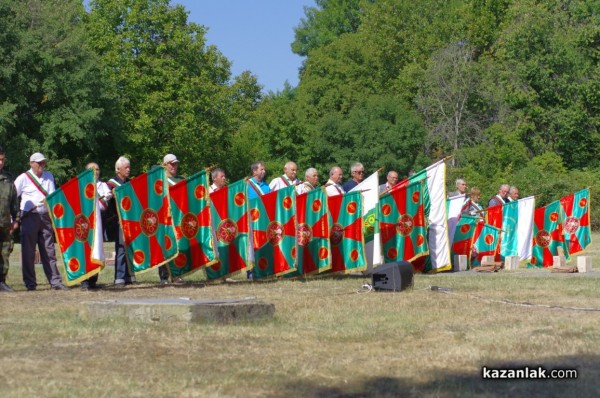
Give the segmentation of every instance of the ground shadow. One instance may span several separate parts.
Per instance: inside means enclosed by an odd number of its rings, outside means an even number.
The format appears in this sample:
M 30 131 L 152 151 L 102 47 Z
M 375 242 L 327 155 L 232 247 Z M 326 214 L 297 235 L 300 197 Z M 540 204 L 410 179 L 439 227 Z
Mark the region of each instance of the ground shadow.
M 549 371 L 553 369 L 577 369 L 578 378 L 570 380 L 508 380 L 483 380 L 481 368 L 476 374 L 458 371 L 436 371 L 432 381 L 425 383 L 415 382 L 408 378 L 376 376 L 361 380 L 357 380 L 350 375 L 343 383 L 335 383 L 325 386 L 326 380 L 317 380 L 313 383 L 308 383 L 304 380 L 289 381 L 280 392 L 271 397 L 289 397 L 296 396 L 320 398 L 397 397 L 542 397 L 579 397 L 598 396 L 600 392 L 600 356 L 568 356 L 548 359 L 542 363 L 498 362 L 480 364 L 489 368 L 503 369 L 510 368 L 517 369 L 527 367 L 532 368 L 541 366 Z

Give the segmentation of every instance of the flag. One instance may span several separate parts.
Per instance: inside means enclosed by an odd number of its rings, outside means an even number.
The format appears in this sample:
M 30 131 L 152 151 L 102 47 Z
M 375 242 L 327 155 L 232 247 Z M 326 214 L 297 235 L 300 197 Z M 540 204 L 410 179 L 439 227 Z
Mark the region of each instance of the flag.
M 173 278 L 180 277 L 217 262 L 212 235 L 209 196 L 209 189 L 206 171 L 203 170 L 169 187 L 172 214 L 177 242 L 178 254 L 174 260 L 168 263 L 169 271 Z
M 287 274 L 287 276 L 295 276 L 305 274 L 310 274 L 323 272 L 331 269 L 331 249 L 329 237 L 330 231 L 327 203 L 327 196 L 324 190 L 320 189 L 315 189 L 303 194 L 296 196 L 296 213 L 297 269 L 294 273 Z
M 367 265 L 367 271 L 371 272 L 374 266 L 382 264 L 381 242 L 380 239 L 378 214 L 379 196 L 379 183 L 378 172 L 376 171 L 352 189 L 350 192 L 357 191 L 362 192 L 363 198 L 363 211 L 362 215 L 363 221 L 363 233 L 365 244 L 365 249 Z
M 445 159 L 442 159 L 417 173 L 392 188 L 392 191 L 410 183 L 427 179 L 426 188 L 423 192 L 423 200 L 425 215 L 428 221 L 428 240 L 429 256 L 422 257 L 413 263 L 414 270 L 439 272 L 451 270 L 449 233 L 447 220 L 446 197 L 445 183 L 446 171 Z
M 564 211 L 562 207 L 561 202 L 557 200 L 543 207 L 536 209 L 534 215 L 534 228 L 533 232 L 534 236 L 533 243 L 532 256 L 528 265 L 538 267 L 553 267 L 553 256 L 558 255 L 558 247 L 563 249 L 565 257 L 569 256 L 563 233 Z
M 456 224 L 453 242 L 451 248 L 452 255 L 466 255 L 468 263 L 471 263 L 472 246 L 476 228 L 481 217 L 463 214 L 457 224 Z
M 465 208 L 466 203 L 468 208 L 469 199 L 468 201 L 465 195 L 461 194 L 447 199 L 446 205 L 448 221 L 449 240 L 451 248 L 454 240 L 454 235 L 456 230 L 456 226 L 460 220 L 462 212 Z
M 419 257 L 427 255 L 428 251 L 426 235 L 427 227 L 424 214 L 423 197 L 424 181 L 422 180 L 407 185 L 400 189 L 395 189 L 380 198 L 380 229 L 384 260 L 385 262 L 412 261 Z
M 102 226 L 100 217 L 97 217 L 96 206 L 97 197 L 94 172 L 92 169 L 88 169 L 64 184 L 57 190 L 47 196 L 45 201 L 49 209 L 49 213 L 65 266 L 65 283 L 70 287 L 100 272 L 104 266 L 102 246 Z
M 260 196 L 251 200 L 249 210 L 253 241 L 255 264 L 253 271 L 254 278 L 261 278 L 269 276 L 280 276 L 295 271 L 296 245 L 295 200 L 295 186 L 292 185 Z
M 205 268 L 208 279 L 225 278 L 234 274 L 244 271 L 252 266 L 250 259 L 250 232 L 248 213 L 247 184 L 245 180 L 239 180 L 210 194 L 210 202 L 213 230 L 215 238 L 217 253 L 219 261 Z
M 535 196 L 528 197 L 518 200 L 519 205 L 518 214 L 519 214 L 518 218 L 517 233 L 518 237 L 517 250 L 517 254 L 521 262 L 529 261 L 532 255 L 533 225 L 535 206 Z
M 500 229 L 502 230 L 501 234 L 500 251 L 500 257 L 502 258 L 509 256 L 514 256 L 518 255 L 518 221 L 520 216 L 519 211 L 519 201 L 514 201 L 503 204 L 502 209 L 502 216 Z
M 169 190 L 164 168 L 159 167 L 136 177 L 127 183 L 117 187 L 113 190 L 115 197 L 119 217 L 123 232 L 125 251 L 129 266 L 136 273 L 142 272 L 166 263 L 177 256 L 177 244 L 169 204 Z
M 590 194 L 589 189 L 584 189 L 560 199 L 562 205 L 566 216 L 563 227 L 563 231 L 570 255 L 574 255 L 583 252 L 588 245 L 591 244 L 590 215 L 589 207 L 590 201 Z
M 472 259 L 471 265 L 476 266 L 481 265 L 481 262 L 484 256 L 493 256 L 495 257 L 499 249 L 500 229 L 490 224 L 480 221 L 477 225 L 475 230 L 473 247 L 476 255 Z
M 331 218 L 330 240 L 332 253 L 332 263 L 331 272 L 346 272 L 362 271 L 366 269 L 366 260 L 364 246 L 362 215 L 362 196 L 360 192 L 350 192 L 343 195 L 339 195 L 328 197 L 328 206 Z

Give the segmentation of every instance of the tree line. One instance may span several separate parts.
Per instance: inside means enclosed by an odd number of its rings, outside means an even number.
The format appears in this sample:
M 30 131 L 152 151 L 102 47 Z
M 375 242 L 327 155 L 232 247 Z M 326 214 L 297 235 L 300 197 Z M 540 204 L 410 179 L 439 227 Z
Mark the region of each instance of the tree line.
M 92 0 L 85 4 L 80 0 L 0 0 L 0 137 L 14 174 L 26 169 L 29 154 L 40 150 L 50 159 L 49 168 L 61 182 L 75 174 L 91 159 L 100 163 L 104 176 L 111 176 L 115 159 L 122 154 L 132 159 L 133 175 L 146 170 L 168 153 L 175 153 L 181 161 L 181 173 L 189 174 L 214 163 L 225 169 L 231 181 L 246 176 L 253 161 L 263 158 L 272 176 L 278 175 L 287 160 L 295 160 L 301 170 L 313 166 L 321 172 L 323 181 L 330 166 L 339 164 L 347 173 L 352 162 L 362 161 L 367 171 L 395 169 L 403 176 L 448 155 L 454 155 L 448 178 L 449 189 L 456 177 L 464 177 L 471 186 L 479 186 L 486 197 L 494 194 L 501 183 L 516 184 L 524 195 L 537 194 L 540 206 L 584 187 L 597 185 L 600 166 L 599 104 L 600 0 L 419 0 L 316 0 L 296 26 L 291 51 L 304 57 L 298 87 L 286 86 L 282 91 L 265 93 L 251 70 L 232 77 L 229 60 L 215 47 L 206 43 L 207 28 L 188 21 L 186 9 L 167 0 Z

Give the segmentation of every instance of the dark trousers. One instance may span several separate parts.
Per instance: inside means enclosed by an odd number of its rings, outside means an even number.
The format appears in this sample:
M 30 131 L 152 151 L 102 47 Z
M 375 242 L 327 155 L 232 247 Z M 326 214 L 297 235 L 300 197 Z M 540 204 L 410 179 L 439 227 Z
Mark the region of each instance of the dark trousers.
M 39 213 L 31 212 L 22 218 L 20 238 L 22 247 L 22 270 L 24 283 L 27 288 L 35 288 L 37 284 L 35 272 L 35 249 L 37 244 L 39 250 L 44 272 L 48 281 L 52 287 L 62 284 L 61 277 L 58 270 L 56 261 L 54 233 L 52 227 L 50 218 L 47 213 Z
M 10 231 L 10 225 L 7 227 L 0 227 L 0 242 L 1 246 L 0 257 L 0 282 L 5 282 L 8 273 L 9 267 L 9 257 L 12 252 L 13 248 L 13 244 L 12 237 Z
M 118 231 L 115 235 L 115 279 L 114 283 L 118 284 L 135 282 L 135 277 L 129 267 L 126 260 L 126 255 L 124 245 L 124 239 L 122 230 L 118 224 L 117 225 Z

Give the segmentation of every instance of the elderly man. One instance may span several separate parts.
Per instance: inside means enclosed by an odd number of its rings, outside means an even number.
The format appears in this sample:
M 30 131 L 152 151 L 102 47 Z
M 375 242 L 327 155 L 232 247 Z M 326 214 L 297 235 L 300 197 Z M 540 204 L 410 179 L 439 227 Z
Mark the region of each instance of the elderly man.
M 297 177 L 297 167 L 296 163 L 290 161 L 285 164 L 284 169 L 284 175 L 274 178 L 269 185 L 271 191 L 275 191 L 286 187 L 294 185 L 295 186 L 300 184 L 301 182 Z
M 257 198 L 262 195 L 271 192 L 271 190 L 269 186 L 264 180 L 266 173 L 263 161 L 257 161 L 251 165 L 251 169 L 252 177 L 248 181 L 248 198 L 249 200 Z
M 509 191 L 507 197 L 508 202 L 517 201 L 519 198 L 519 191 L 517 187 L 515 186 L 511 186 L 509 189 Z
M 390 170 L 387 175 L 386 179 L 387 179 L 386 183 L 379 186 L 379 193 L 381 194 L 386 192 L 390 190 L 398 181 L 398 174 L 395 170 Z
M 305 172 L 305 181 L 296 187 L 296 192 L 299 194 L 303 194 L 315 189 L 318 183 L 318 171 L 314 168 L 308 168 Z
M 491 207 L 501 205 L 508 201 L 507 197 L 509 190 L 510 186 L 507 184 L 502 184 L 499 189 L 498 193 L 495 196 L 490 199 L 488 203 L 488 207 Z
M 330 169 L 329 175 L 329 179 L 325 185 L 325 189 L 328 196 L 344 195 L 345 191 L 343 187 L 340 184 L 343 179 L 343 171 L 339 166 L 335 166 Z
M 184 179 L 182 176 L 178 175 L 178 167 L 180 162 L 174 154 L 168 154 L 163 157 L 162 165 L 165 169 L 166 178 L 169 185 L 170 186 L 174 185 Z M 167 285 L 169 282 L 169 276 L 168 267 L 166 264 L 158 267 L 158 271 L 161 285 Z M 184 279 L 178 277 L 173 279 L 173 283 L 179 284 L 184 283 Z
M 115 242 L 115 275 L 114 284 L 115 288 L 124 288 L 126 284 L 132 284 L 136 282 L 136 279 L 129 267 L 126 260 L 123 232 L 120 223 L 113 223 Z M 120 186 L 128 182 L 131 169 L 130 161 L 127 157 L 120 156 L 115 164 L 115 168 L 116 176 L 110 179 L 107 184 L 111 191 Z M 117 215 L 116 202 L 113 197 L 108 204 L 110 211 Z
M 466 194 L 467 189 L 467 185 L 466 181 L 462 178 L 459 178 L 455 181 L 456 191 L 452 192 L 448 195 L 449 198 L 457 196 Z
M 220 168 L 214 168 L 211 173 L 211 177 L 212 183 L 209 188 L 209 193 L 211 193 L 216 191 L 224 187 L 226 183 L 226 174 L 224 170 Z
M 175 155 L 171 154 L 166 154 L 163 159 L 163 167 L 165 167 L 166 175 L 169 186 L 175 185 L 178 182 L 182 181 L 184 178 L 178 175 L 178 167 L 180 162 Z
M 15 181 L 16 194 L 21 197 L 20 209 L 21 213 L 21 239 L 23 280 L 27 290 L 32 291 L 37 287 L 34 262 L 36 244 L 38 247 L 45 275 L 52 289 L 59 290 L 69 290 L 63 284 L 57 266 L 55 251 L 54 233 L 47 207 L 44 203 L 44 198 L 55 190 L 55 184 L 53 175 L 45 170 L 47 160 L 44 155 L 38 152 L 30 156 L 30 170 L 18 176 Z
M 19 204 L 15 186 L 11 175 L 4 170 L 5 156 L 4 149 L 0 147 L 0 242 L 1 246 L 0 257 L 0 291 L 5 291 L 12 292 L 13 290 L 6 282 L 7 275 L 9 270 L 9 257 L 13 249 L 12 232 L 17 229 L 20 221 Z
M 344 183 L 342 186 L 345 192 L 348 192 L 355 187 L 361 182 L 363 181 L 364 177 L 364 166 L 359 162 L 357 162 L 351 165 L 351 175 L 352 179 Z

